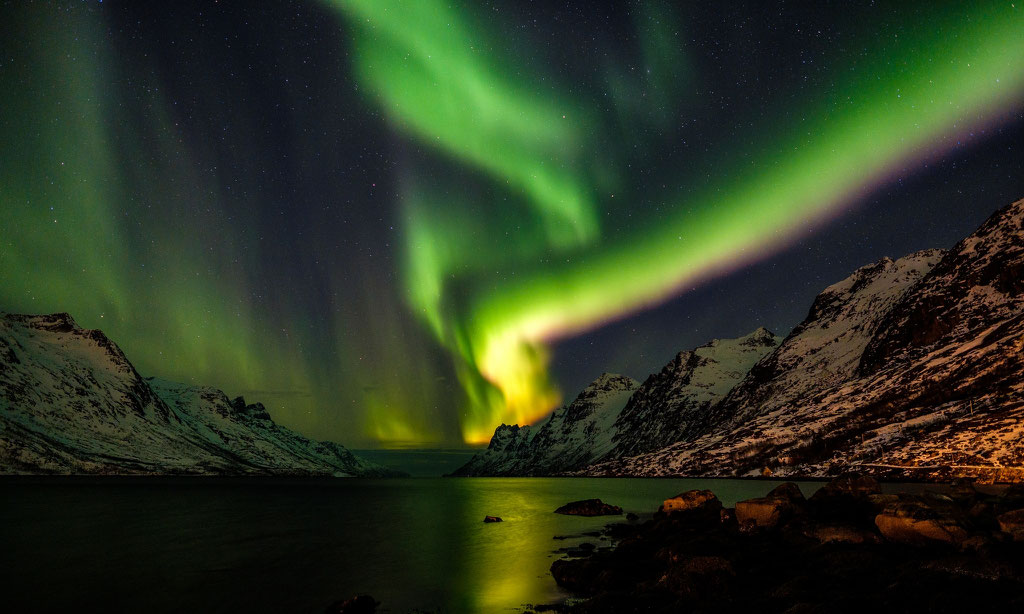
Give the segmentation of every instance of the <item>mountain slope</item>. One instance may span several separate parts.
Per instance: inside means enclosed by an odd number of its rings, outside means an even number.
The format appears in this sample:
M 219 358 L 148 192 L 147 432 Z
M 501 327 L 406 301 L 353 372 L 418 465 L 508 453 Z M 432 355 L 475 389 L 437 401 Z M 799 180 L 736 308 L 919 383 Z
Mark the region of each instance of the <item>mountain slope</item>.
M 100 331 L 80 329 L 68 314 L 34 316 L 0 314 L 0 473 L 225 474 L 332 475 L 389 475 L 391 471 L 357 458 L 339 444 L 313 441 L 274 423 L 262 404 L 247 405 L 241 397 L 231 401 L 222 391 L 142 378 L 118 347 Z
M 612 448 L 613 425 L 623 407 L 639 383 L 625 376 L 604 373 L 589 385 L 568 406 L 555 410 L 542 426 L 501 425 L 497 428 L 487 449 L 477 454 L 465 465 L 452 474 L 456 476 L 532 475 L 547 475 L 580 468 L 605 456 Z
M 716 340 L 692 350 L 681 352 L 657 374 L 651 375 L 630 399 L 615 423 L 614 456 L 628 456 L 659 448 L 683 439 L 693 427 L 701 422 L 711 406 L 722 399 L 747 373 L 756 363 L 777 346 L 781 340 L 766 329 L 761 328 L 740 339 Z
M 676 441 L 696 417 L 727 393 L 755 363 L 779 343 L 779 338 L 762 328 L 740 339 L 715 340 L 703 346 L 679 354 L 659 373 L 651 376 L 641 385 L 626 376 L 604 374 L 592 383 L 568 406 L 555 411 L 542 426 L 499 426 L 487 448 L 452 475 L 549 475 L 579 469 L 598 460 L 650 449 Z
M 867 275 L 864 269 L 822 293 L 806 320 L 711 413 L 701 435 L 654 452 L 590 467 L 587 474 L 732 476 L 770 472 L 782 476 L 827 476 L 851 469 L 905 479 L 945 479 L 955 475 L 1013 481 L 1024 479 L 1024 259 L 1024 199 L 997 211 L 984 225 L 928 267 L 938 253 L 923 252 L 897 261 L 876 264 L 880 272 Z M 870 300 L 862 291 L 854 291 L 859 279 L 886 289 Z M 847 330 L 832 343 L 820 343 L 824 331 Z M 846 314 L 824 326 L 831 314 Z

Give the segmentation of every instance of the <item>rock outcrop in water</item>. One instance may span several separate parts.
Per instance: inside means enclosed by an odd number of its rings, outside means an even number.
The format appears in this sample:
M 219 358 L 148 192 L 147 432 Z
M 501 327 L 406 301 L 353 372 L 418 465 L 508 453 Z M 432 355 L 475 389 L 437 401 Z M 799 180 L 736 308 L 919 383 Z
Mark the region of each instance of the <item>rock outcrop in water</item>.
M 1019 611 L 1024 605 L 1024 542 L 1016 541 L 1012 527 L 1001 528 L 999 519 L 1024 512 L 1024 500 L 1011 491 L 999 496 L 977 492 L 969 485 L 947 494 L 879 494 L 877 483 L 863 477 L 824 489 L 806 500 L 796 484 L 783 484 L 764 497 L 737 503 L 736 509 L 710 515 L 702 504 L 660 513 L 641 525 L 612 524 L 607 533 L 619 542 L 614 548 L 575 553 L 552 564 L 551 573 L 559 585 L 586 599 L 552 609 L 566 613 L 751 612 L 912 612 Z M 698 490 L 678 497 L 687 501 L 719 501 L 713 494 Z M 785 510 L 785 514 L 761 514 L 767 510 Z M 740 510 L 758 510 L 751 517 Z
M 586 516 L 588 517 L 610 515 L 620 515 L 624 512 L 621 507 L 605 503 L 600 499 L 595 498 L 570 502 L 557 508 L 553 513 L 567 515 Z
M 270 475 L 383 476 L 397 473 L 359 458 L 339 444 L 311 440 L 274 422 L 262 403 L 247 403 L 241 396 L 231 399 L 215 388 L 193 386 L 140 376 L 119 347 L 99 330 L 82 330 L 68 314 L 33 316 L 0 313 L 0 473 Z

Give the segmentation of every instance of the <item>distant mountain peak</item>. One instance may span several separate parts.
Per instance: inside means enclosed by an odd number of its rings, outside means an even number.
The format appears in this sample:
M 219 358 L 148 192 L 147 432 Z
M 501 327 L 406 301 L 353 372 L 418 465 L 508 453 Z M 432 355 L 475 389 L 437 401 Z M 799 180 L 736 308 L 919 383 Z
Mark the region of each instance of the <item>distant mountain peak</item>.
M 0 434 L 0 473 L 210 474 L 387 475 L 396 473 L 362 460 L 334 442 L 316 442 L 274 423 L 262 403 L 247 404 L 241 396 L 231 401 L 221 390 L 141 377 L 119 347 L 100 330 L 81 329 L 67 313 L 41 315 L 0 314 Z

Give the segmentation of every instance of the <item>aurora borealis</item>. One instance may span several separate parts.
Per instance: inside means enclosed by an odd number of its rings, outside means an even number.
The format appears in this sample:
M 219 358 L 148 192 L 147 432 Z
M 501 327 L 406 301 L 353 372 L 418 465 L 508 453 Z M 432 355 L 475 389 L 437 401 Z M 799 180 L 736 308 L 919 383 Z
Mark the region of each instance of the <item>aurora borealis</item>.
M 579 3 L 541 7 L 516 2 L 454 3 L 436 1 L 333 0 L 268 6 L 185 4 L 146 7 L 118 2 L 4 6 L 0 55 L 0 310 L 30 312 L 69 311 L 86 327 L 104 328 L 144 373 L 212 385 L 266 402 L 277 420 L 309 433 L 362 445 L 434 445 L 486 441 L 497 424 L 539 420 L 588 376 L 621 364 L 640 378 L 687 344 L 768 325 L 791 326 L 804 314 L 777 307 L 786 288 L 764 289 L 763 310 L 738 312 L 692 289 L 709 280 L 730 280 L 740 294 L 744 267 L 774 261 L 814 234 L 835 248 L 804 269 L 811 294 L 871 259 L 943 243 L 1019 192 L 1024 98 L 1024 12 L 1012 2 L 894 4 L 812 9 L 743 3 L 722 7 L 680 7 L 670 3 Z M 927 187 L 899 210 L 885 192 L 938 169 L 952 191 L 983 192 L 995 202 L 938 201 Z M 647 348 L 613 343 L 615 320 L 666 338 Z M 836 241 L 853 219 L 868 220 L 886 240 Z M 695 328 L 663 310 L 717 312 Z M 590 355 L 569 346 L 584 340 L 602 349 Z M 969 169 L 956 156 L 968 147 L 976 161 Z

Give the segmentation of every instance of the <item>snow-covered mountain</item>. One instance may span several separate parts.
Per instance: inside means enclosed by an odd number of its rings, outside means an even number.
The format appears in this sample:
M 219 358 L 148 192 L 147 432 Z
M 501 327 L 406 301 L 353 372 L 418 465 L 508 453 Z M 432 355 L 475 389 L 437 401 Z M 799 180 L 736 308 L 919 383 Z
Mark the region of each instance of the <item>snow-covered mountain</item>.
M 815 302 L 808 317 L 721 402 L 710 409 L 703 424 L 691 430 L 684 440 L 650 453 L 605 462 L 585 469 L 587 474 L 728 476 L 770 473 L 779 476 L 827 476 L 852 469 L 893 477 L 942 480 L 957 475 L 1018 482 L 1024 478 L 1024 199 L 997 211 L 982 227 L 947 252 L 925 251 L 894 261 L 886 259 L 857 271 L 849 278 L 826 289 Z
M 458 476 L 531 475 L 547 475 L 581 468 L 607 455 L 613 447 L 614 424 L 630 396 L 640 384 L 629 377 L 604 373 L 589 385 L 568 406 L 555 410 L 542 426 L 501 425 L 496 430 L 487 449 L 477 454 L 465 465 L 452 474 Z
M 274 423 L 266 409 L 260 403 L 248 404 L 240 397 L 230 400 L 221 390 L 142 378 L 120 349 L 100 331 L 81 329 L 68 314 L 32 316 L 0 313 L 0 473 L 115 474 L 238 474 L 372 476 L 393 475 L 392 471 L 360 459 L 338 444 L 314 441 Z
M 623 456 L 660 447 L 675 441 L 694 419 L 723 397 L 745 375 L 752 365 L 778 345 L 780 339 L 761 328 L 739 339 L 715 340 L 701 347 L 679 353 L 660 373 L 652 375 L 641 385 L 626 376 L 604 374 L 592 383 L 568 406 L 555 411 L 542 426 L 499 426 L 488 448 L 453 474 L 461 476 L 504 475 L 548 475 L 580 469 L 601 459 Z
M 651 375 L 631 397 L 615 422 L 614 449 L 613 455 L 617 457 L 633 455 L 662 447 L 683 439 L 694 426 L 701 423 L 712 405 L 718 402 L 738 384 L 756 363 L 780 344 L 781 339 L 762 327 L 748 335 L 737 339 L 716 340 L 692 350 L 681 352 L 658 373 Z
M 828 287 L 817 296 L 807 317 L 788 335 L 779 348 L 751 369 L 749 373 L 712 412 L 706 412 L 701 428 L 724 421 L 740 425 L 752 416 L 785 412 L 829 388 L 854 376 L 862 354 L 886 315 L 898 301 L 938 263 L 945 252 L 933 249 L 915 253 L 896 260 L 885 258 L 857 270 L 849 277 Z

